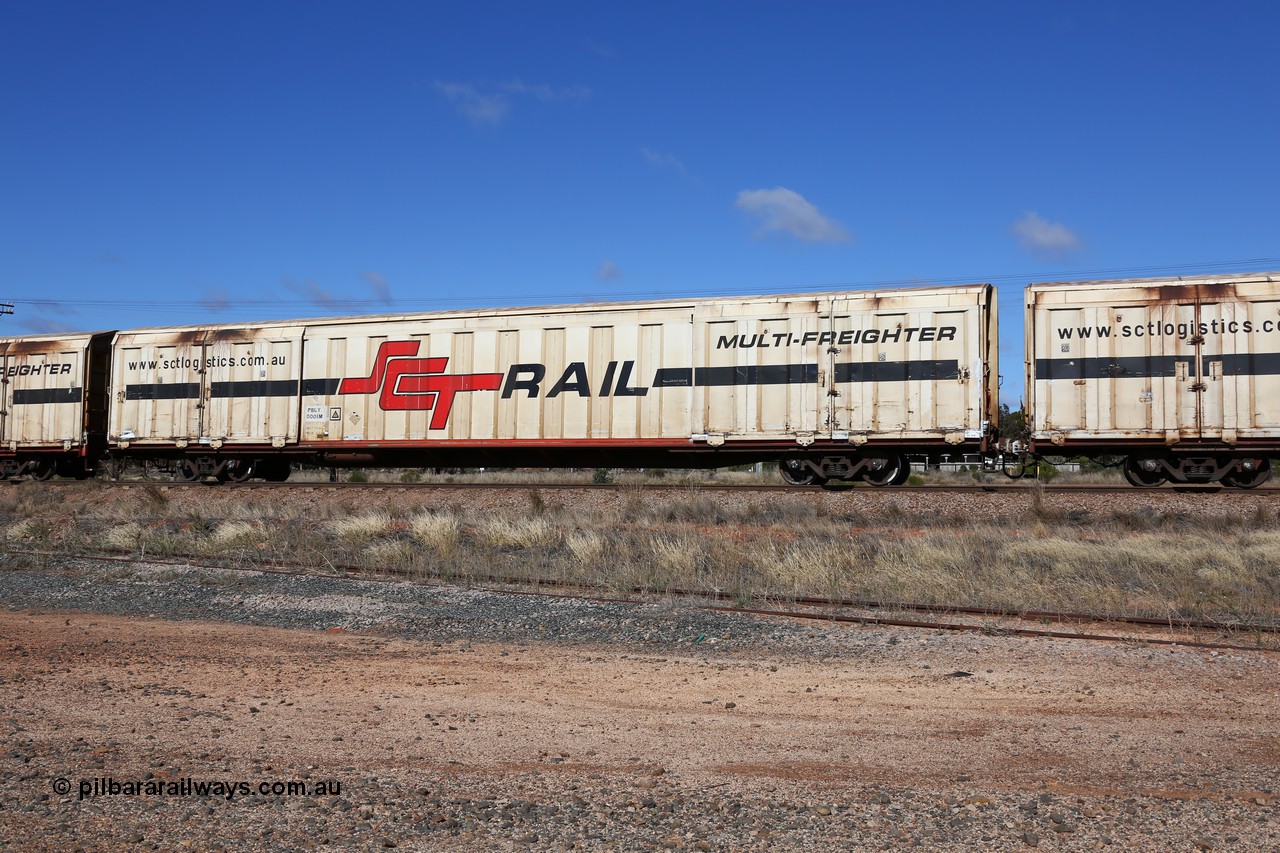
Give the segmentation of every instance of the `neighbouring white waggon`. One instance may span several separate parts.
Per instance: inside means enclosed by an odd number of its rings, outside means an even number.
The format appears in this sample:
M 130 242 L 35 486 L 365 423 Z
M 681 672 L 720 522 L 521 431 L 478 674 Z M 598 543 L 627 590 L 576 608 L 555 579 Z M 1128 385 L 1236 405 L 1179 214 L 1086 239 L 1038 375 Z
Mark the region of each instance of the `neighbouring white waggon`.
M 1246 487 L 1260 484 L 1270 472 L 1269 455 L 1280 450 L 1280 272 L 1242 275 L 1032 284 L 1026 290 L 1027 404 L 1031 417 L 1031 448 L 1039 453 L 1123 456 L 1126 475 L 1134 485 L 1152 486 L 1167 482 L 1217 482 Z

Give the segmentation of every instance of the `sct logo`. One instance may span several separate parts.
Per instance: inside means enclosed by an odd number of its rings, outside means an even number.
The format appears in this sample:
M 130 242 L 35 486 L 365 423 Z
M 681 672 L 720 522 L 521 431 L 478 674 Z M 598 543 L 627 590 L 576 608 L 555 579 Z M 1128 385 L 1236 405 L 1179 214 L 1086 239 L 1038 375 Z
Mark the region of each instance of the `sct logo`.
M 454 375 L 443 375 L 449 359 L 445 357 L 417 358 L 420 341 L 388 341 L 380 345 L 371 374 L 367 377 L 342 379 L 338 389 L 338 394 L 371 394 L 379 391 L 379 405 L 385 411 L 432 411 L 429 429 L 442 429 L 446 426 L 455 394 L 462 391 L 499 390 L 503 374 L 493 373 Z

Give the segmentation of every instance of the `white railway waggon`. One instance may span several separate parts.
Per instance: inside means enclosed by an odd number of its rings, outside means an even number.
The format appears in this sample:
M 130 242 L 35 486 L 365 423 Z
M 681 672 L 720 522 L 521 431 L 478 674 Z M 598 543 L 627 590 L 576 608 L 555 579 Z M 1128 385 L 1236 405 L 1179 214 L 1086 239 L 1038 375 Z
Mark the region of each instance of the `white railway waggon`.
M 992 434 L 997 387 L 995 318 L 990 285 L 969 286 L 701 300 L 678 300 L 339 318 L 241 325 L 131 330 L 117 333 L 112 349 L 107 450 L 113 455 L 171 459 L 182 477 L 283 478 L 290 460 L 330 465 L 710 467 L 777 459 L 788 481 L 803 483 L 858 479 L 880 485 L 903 482 L 910 470 L 905 455 L 984 451 Z
M 1043 454 L 1123 457 L 1126 477 L 1136 486 L 1155 486 L 1164 483 L 1217 483 L 1250 488 L 1268 479 L 1271 455 L 1280 453 L 1280 273 L 1222 276 L 1033 284 L 1026 289 L 1027 405 L 1030 417 L 1032 451 Z
M 109 365 L 111 333 L 94 333 L 45 335 L 0 339 L 0 474 L 11 477 L 29 476 L 43 481 L 57 475 L 84 479 L 93 471 L 105 451 L 107 370 Z

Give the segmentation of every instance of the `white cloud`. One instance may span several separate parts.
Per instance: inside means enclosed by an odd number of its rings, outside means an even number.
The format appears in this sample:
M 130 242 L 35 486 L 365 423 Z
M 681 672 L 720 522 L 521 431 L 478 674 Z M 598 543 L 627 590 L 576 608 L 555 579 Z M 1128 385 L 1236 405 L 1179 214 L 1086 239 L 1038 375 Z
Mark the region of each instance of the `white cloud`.
M 509 93 L 530 95 L 543 102 L 552 102 L 563 101 L 580 103 L 590 99 L 591 91 L 587 86 L 575 85 L 559 89 L 543 84 L 534 85 L 526 84 L 517 78 L 502 84 L 502 89 Z
M 590 99 L 591 91 L 588 87 L 577 85 L 561 88 L 543 84 L 528 84 L 518 79 L 512 79 L 496 87 L 482 88 L 466 83 L 434 81 L 434 88 L 475 124 L 495 126 L 501 124 L 511 110 L 513 97 L 529 97 L 543 103 L 554 103 L 558 102 L 581 103 Z
M 617 52 L 616 48 L 609 44 L 596 41 L 592 39 L 587 39 L 587 46 L 591 52 L 602 58 L 610 59 L 616 56 Z
M 1079 250 L 1082 243 L 1077 235 L 1061 223 L 1047 221 L 1033 211 L 1027 211 L 1023 217 L 1012 225 L 1010 230 L 1018 239 L 1020 248 L 1032 254 L 1041 255 L 1058 255 Z
M 659 152 L 643 146 L 640 150 L 643 157 L 653 166 L 657 169 L 671 169 L 682 175 L 687 175 L 687 171 L 684 165 L 678 158 L 671 154 Z
M 604 282 L 614 282 L 619 280 L 623 277 L 621 271 L 613 261 L 606 259 L 601 264 L 596 270 L 595 275 L 597 281 Z
M 739 192 L 735 205 L 741 210 L 762 220 L 759 232 L 761 236 L 774 232 L 808 242 L 843 243 L 852 241 L 852 235 L 837 222 L 823 215 L 818 208 L 794 191 L 781 187 L 770 189 L 744 190 Z
M 503 120 L 510 107 L 509 100 L 503 93 L 482 93 L 469 84 L 435 81 L 434 87 L 458 108 L 460 112 L 477 124 L 497 125 Z

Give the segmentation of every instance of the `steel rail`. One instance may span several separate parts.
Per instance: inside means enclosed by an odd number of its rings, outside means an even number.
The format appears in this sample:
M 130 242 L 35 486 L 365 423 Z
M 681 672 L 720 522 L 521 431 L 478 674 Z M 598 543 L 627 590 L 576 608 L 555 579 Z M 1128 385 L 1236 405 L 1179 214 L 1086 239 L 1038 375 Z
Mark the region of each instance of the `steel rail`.
M 91 482 L 97 487 L 120 489 L 153 487 L 163 489 L 194 489 L 216 487 L 237 490 L 293 490 L 304 489 L 327 490 L 383 490 L 402 491 L 425 490 L 455 491 L 508 490 L 585 491 L 628 492 L 633 491 L 678 492 L 685 491 L 767 493 L 806 495 L 839 494 L 880 495 L 886 498 L 914 494 L 947 493 L 1072 494 L 1113 494 L 1164 499 L 1183 494 L 1216 495 L 1227 498 L 1272 497 L 1280 495 L 1280 488 L 1234 489 L 1211 485 L 1163 486 L 1152 488 L 1139 488 L 1127 485 L 1065 484 L 1038 486 L 1034 484 L 1010 483 L 966 484 L 929 484 L 894 487 L 849 486 L 829 489 L 776 484 L 676 483 L 560 483 L 494 482 L 490 483 L 306 482 L 301 481 L 285 482 L 210 483 L 161 480 L 104 480 L 85 481 L 65 480 L 42 481 L 40 486 L 71 487 Z M 18 484 L 27 481 L 9 481 Z

